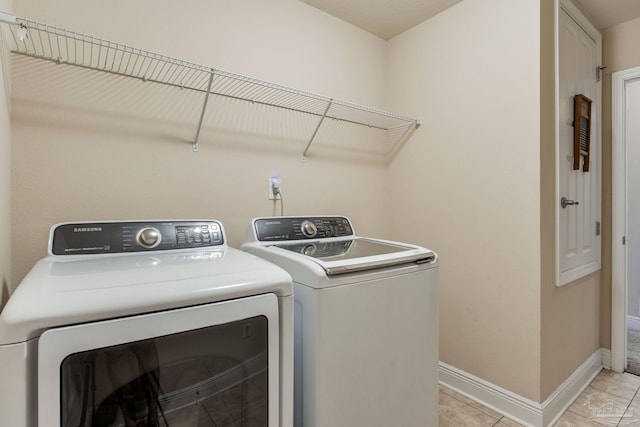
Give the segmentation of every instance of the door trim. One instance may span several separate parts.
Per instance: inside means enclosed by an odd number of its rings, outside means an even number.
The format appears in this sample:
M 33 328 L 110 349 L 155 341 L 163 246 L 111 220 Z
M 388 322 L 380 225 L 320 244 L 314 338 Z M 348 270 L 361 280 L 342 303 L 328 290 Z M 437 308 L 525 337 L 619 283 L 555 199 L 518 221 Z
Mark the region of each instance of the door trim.
M 626 367 L 627 274 L 627 251 L 623 241 L 627 226 L 626 212 L 627 208 L 626 171 L 626 82 L 640 78 L 640 67 L 638 67 L 612 73 L 612 238 L 612 265 L 611 338 L 611 369 L 617 372 L 622 372 Z

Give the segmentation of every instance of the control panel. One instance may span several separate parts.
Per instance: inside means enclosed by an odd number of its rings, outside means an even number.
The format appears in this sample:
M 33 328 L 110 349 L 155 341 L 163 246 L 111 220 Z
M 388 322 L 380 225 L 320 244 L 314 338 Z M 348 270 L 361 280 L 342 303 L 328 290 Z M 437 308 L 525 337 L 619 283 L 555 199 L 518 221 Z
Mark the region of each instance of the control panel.
M 254 221 L 256 236 L 259 241 L 279 241 L 328 238 L 334 237 L 354 236 L 352 225 L 346 217 L 273 217 L 271 218 L 259 218 Z
M 224 237 L 221 224 L 216 221 L 157 221 L 143 222 L 68 223 L 57 225 L 52 231 L 50 252 L 54 255 L 73 255 L 119 253 L 137 252 L 210 247 L 224 244 Z

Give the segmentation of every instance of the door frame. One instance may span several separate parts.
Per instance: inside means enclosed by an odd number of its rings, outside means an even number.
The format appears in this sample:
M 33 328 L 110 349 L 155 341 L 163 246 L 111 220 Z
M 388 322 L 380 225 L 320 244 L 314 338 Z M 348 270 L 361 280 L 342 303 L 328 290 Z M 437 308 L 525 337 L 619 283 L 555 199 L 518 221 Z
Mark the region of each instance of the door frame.
M 626 84 L 633 80 L 640 79 L 640 66 L 621 71 L 612 73 L 612 234 L 611 238 L 612 256 L 612 274 L 611 285 L 612 289 L 611 314 L 611 369 L 617 372 L 622 372 L 626 367 L 627 339 L 626 335 L 627 325 L 627 289 L 628 285 L 627 268 L 627 246 L 622 242 L 625 238 L 627 226 L 627 184 L 626 161 Z

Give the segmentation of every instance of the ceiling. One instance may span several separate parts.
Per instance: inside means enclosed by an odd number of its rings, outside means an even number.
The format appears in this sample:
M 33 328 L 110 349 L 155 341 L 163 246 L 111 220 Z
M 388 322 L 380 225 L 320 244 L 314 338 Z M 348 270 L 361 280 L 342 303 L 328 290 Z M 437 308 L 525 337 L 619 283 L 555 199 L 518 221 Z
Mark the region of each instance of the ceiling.
M 430 18 L 463 0 L 317 0 L 300 0 L 308 4 L 387 40 Z M 596 28 L 602 30 L 617 24 L 640 17 L 640 0 L 573 0 L 590 20 Z
M 306 3 L 387 40 L 409 29 L 461 1 L 460 0 L 327 0 L 300 0 Z
M 603 30 L 612 26 L 640 17 L 640 1 L 636 0 L 574 0 L 586 16 L 597 29 Z

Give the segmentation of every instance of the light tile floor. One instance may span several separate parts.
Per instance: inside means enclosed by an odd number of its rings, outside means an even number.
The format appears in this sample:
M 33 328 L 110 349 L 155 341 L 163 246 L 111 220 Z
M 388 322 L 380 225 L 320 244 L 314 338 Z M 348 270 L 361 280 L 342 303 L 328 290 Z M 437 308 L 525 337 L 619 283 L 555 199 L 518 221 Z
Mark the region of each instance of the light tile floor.
M 600 427 L 604 426 L 613 427 L 640 427 L 640 377 L 626 373 L 622 374 L 603 369 L 592 382 L 554 425 L 554 427 Z M 439 427 L 486 427 L 522 426 L 511 420 L 492 410 L 483 406 L 444 386 L 440 386 L 439 401 Z

